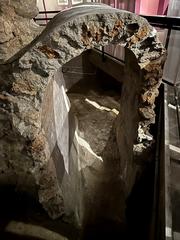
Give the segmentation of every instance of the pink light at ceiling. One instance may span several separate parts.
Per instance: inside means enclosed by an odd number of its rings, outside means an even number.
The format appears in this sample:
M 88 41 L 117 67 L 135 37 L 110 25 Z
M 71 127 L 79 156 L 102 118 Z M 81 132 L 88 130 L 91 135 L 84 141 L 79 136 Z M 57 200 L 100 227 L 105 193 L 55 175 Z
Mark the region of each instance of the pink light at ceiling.
M 140 13 L 144 15 L 157 15 L 158 8 L 159 4 L 159 0 L 142 0 L 141 2 L 140 9 Z
M 136 0 L 136 5 L 135 10 L 137 14 L 148 15 L 160 15 L 164 14 L 165 11 L 168 5 L 169 1 L 170 0 Z

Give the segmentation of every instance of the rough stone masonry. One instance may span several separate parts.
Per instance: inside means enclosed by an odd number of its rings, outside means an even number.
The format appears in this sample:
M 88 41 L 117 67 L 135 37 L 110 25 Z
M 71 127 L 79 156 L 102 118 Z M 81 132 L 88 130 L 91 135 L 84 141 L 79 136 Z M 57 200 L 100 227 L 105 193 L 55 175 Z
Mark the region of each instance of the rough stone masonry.
M 126 196 L 130 192 L 135 178 L 133 158 L 133 145 L 142 144 L 149 136 L 149 125 L 155 121 L 154 102 L 161 82 L 162 70 L 166 53 L 163 45 L 159 42 L 156 30 L 143 18 L 132 13 L 112 8 L 108 6 L 99 4 L 90 4 L 80 5 L 57 14 L 47 25 L 44 30 L 31 20 L 37 15 L 36 0 L 0 0 L 0 129 L 0 185 L 11 184 L 20 189 L 35 193 L 51 218 L 56 218 L 67 213 L 69 209 L 80 218 L 78 210 L 83 205 L 78 198 L 78 183 L 81 179 L 81 169 L 75 166 L 76 172 L 72 177 L 78 181 L 71 181 L 71 169 L 65 171 L 63 180 L 59 178 L 57 167 L 53 160 L 54 156 L 64 158 L 78 159 L 78 152 L 70 157 L 67 137 L 62 143 L 63 131 L 68 128 L 67 119 L 70 106 L 62 83 L 58 82 L 57 72 L 64 64 L 88 49 L 98 46 L 104 46 L 110 43 L 118 43 L 128 49 L 126 64 L 127 81 L 123 84 L 120 112 L 116 128 L 117 146 L 119 150 L 121 165 L 119 176 L 125 186 Z M 77 205 L 69 204 L 73 198 Z

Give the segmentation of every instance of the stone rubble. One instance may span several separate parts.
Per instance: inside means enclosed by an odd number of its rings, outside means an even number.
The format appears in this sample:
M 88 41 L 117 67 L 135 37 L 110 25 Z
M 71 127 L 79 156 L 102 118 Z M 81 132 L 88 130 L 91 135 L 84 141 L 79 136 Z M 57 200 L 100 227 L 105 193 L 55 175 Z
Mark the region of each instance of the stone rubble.
M 0 108 L 0 125 L 1 129 L 0 148 L 1 173 L 0 180 L 1 184 L 10 183 L 20 187 L 24 185 L 26 189 L 37 189 L 39 200 L 52 218 L 56 218 L 64 214 L 63 193 L 59 182 L 55 164 L 51 162 L 52 156 L 51 144 L 58 137 L 54 135 L 57 130 L 56 128 L 48 140 L 44 125 L 42 112 L 46 112 L 46 118 L 50 117 L 54 118 L 54 114 L 60 114 L 64 123 L 68 110 L 62 106 L 63 112 L 59 113 L 57 109 L 50 105 L 52 96 L 47 95 L 51 90 L 57 88 L 60 97 L 54 97 L 58 104 L 66 103 L 62 87 L 52 84 L 57 70 L 64 64 L 88 49 L 113 43 L 118 43 L 130 50 L 138 66 L 138 70 L 128 63 L 127 70 L 131 69 L 135 74 L 139 71 L 138 79 L 140 78 L 137 89 L 135 89 L 136 85 L 129 80 L 125 82 L 122 95 L 123 102 L 120 114 L 122 119 L 117 126 L 117 139 L 119 139 L 119 145 L 123 146 L 121 162 L 123 172 L 121 176 L 126 184 L 129 193 L 133 182 L 130 178 L 132 171 L 131 161 L 133 154 L 133 144 L 136 139 L 143 140 L 136 135 L 139 126 L 144 135 L 148 135 L 149 127 L 154 121 L 155 116 L 154 109 L 154 102 L 161 81 L 163 64 L 165 60 L 166 52 L 163 46 L 159 41 L 155 29 L 143 18 L 132 13 L 112 8 L 106 5 L 90 4 L 86 7 L 80 6 L 62 12 L 55 16 L 43 31 L 31 19 L 37 15 L 36 0 L 20 0 L 1 0 L 0 5 Z M 134 122 L 124 120 L 133 118 L 132 111 L 140 111 Z M 53 121 L 49 120 L 49 124 L 57 128 Z M 130 103 L 135 99 L 137 106 Z M 131 88 L 133 93 L 131 98 Z

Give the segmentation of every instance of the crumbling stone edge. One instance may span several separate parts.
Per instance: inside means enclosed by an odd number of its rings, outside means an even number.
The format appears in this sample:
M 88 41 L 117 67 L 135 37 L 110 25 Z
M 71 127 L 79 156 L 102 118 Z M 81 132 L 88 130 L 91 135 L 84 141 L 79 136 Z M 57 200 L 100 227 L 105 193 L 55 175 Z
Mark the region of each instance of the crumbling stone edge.
M 104 46 L 110 43 L 118 43 L 132 51 L 142 72 L 143 78 L 142 90 L 139 96 L 139 126 L 137 138 L 140 144 L 145 139 L 149 137 L 149 125 L 155 122 L 154 101 L 158 94 L 158 89 L 161 83 L 162 71 L 166 55 L 165 48 L 158 39 L 156 30 L 143 18 L 127 11 L 117 10 L 105 5 L 97 5 L 79 6 L 60 13 L 52 19 L 42 33 L 31 43 L 9 58 L 3 65 L 1 69 L 1 73 L 5 77 L 4 85 L 1 89 L 0 99 L 1 105 L 0 111 L 6 124 L 2 128 L 3 142 L 2 147 L 8 144 L 11 138 L 11 145 L 8 149 L 4 150 L 6 154 L 5 163 L 9 162 L 10 166 L 7 171 L 13 171 L 18 183 L 17 175 L 21 172 L 25 176 L 27 175 L 34 179 L 38 187 L 39 200 L 52 218 L 57 218 L 63 214 L 63 197 L 55 175 L 52 173 L 52 169 L 48 167 L 48 161 L 51 156 L 48 146 L 47 140 L 41 126 L 41 119 L 43 96 L 50 80 L 58 69 L 64 64 L 84 51 L 99 46 Z

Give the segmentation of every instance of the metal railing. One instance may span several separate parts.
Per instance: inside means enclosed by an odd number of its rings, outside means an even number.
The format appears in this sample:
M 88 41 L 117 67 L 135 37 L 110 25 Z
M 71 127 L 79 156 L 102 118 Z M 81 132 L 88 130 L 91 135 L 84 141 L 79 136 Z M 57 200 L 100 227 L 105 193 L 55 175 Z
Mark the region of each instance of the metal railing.
M 165 45 L 165 46 L 168 51 L 170 37 L 171 35 L 172 30 L 175 30 L 180 31 L 180 17 L 176 17 L 158 16 L 150 16 L 142 15 L 143 17 L 147 19 L 152 26 L 164 29 L 168 29 Z M 164 78 L 162 79 L 163 83 L 167 84 L 173 87 L 174 89 L 174 99 L 176 106 L 176 112 L 177 118 L 178 130 L 179 140 L 180 138 L 180 123 L 179 108 L 178 89 L 179 83 L 174 82 L 174 83 L 167 80 L 167 79 Z M 180 44 L 179 47 L 180 49 Z
M 160 197 L 162 185 L 163 183 L 164 187 L 164 202 L 157 203 L 158 209 L 164 203 L 165 210 L 164 215 L 164 239 L 172 240 L 174 239 L 173 220 L 173 214 L 171 206 L 173 204 L 172 199 L 171 180 L 172 182 L 171 175 L 171 160 L 172 162 L 171 155 L 169 145 L 171 140 L 170 139 L 170 133 L 169 118 L 173 118 L 176 116 L 169 115 L 168 106 L 168 91 L 171 89 L 174 93 L 174 99 L 173 101 L 175 106 L 177 122 L 177 126 L 178 132 L 177 136 L 180 141 L 180 125 L 179 108 L 179 104 L 180 100 L 178 99 L 179 83 L 175 82 L 171 82 L 167 79 L 163 78 L 162 80 L 165 85 L 164 95 L 164 99 L 162 98 L 163 103 L 164 101 L 164 111 L 163 116 L 164 120 L 161 122 L 165 125 L 160 127 L 163 128 L 163 141 L 161 141 L 160 149 L 164 149 L 158 151 L 160 152 L 159 159 L 159 166 L 161 166 L 161 169 L 159 169 L 159 190 L 157 193 Z M 166 49 L 168 50 L 171 35 L 173 30 L 180 31 L 180 18 L 175 17 L 159 16 L 143 16 L 155 27 L 163 29 L 167 29 L 167 34 L 165 44 Z M 161 216 L 157 216 L 157 220 L 159 217 L 159 223 L 161 220 Z M 162 176 L 162 171 L 164 172 L 164 176 Z M 158 234 L 155 238 L 158 240 Z M 162 180 L 163 177 L 164 183 Z M 160 199 L 159 197 L 159 201 L 161 201 Z M 179 46 L 180 49 L 180 43 Z

